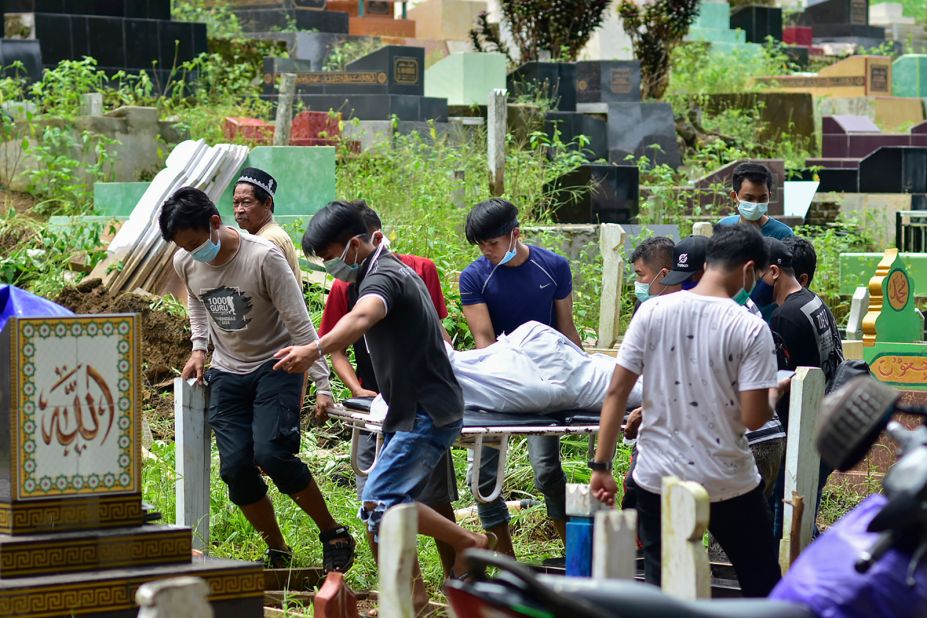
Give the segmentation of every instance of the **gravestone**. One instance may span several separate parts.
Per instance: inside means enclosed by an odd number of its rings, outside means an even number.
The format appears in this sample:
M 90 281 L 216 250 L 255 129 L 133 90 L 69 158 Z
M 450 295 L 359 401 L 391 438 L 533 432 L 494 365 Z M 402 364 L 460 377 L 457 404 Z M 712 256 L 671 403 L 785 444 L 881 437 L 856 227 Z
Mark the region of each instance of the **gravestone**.
M 812 27 L 815 42 L 837 42 L 854 43 L 867 47 L 878 47 L 885 39 L 884 29 L 869 25 L 869 0 L 807 0 L 807 6 L 799 18 L 799 24 Z
M 609 151 L 609 161 L 618 164 L 624 164 L 628 155 L 636 157 L 648 156 L 652 163 L 659 164 L 665 163 L 673 167 L 678 167 L 681 163 L 681 157 L 676 138 L 675 118 L 670 103 L 626 103 L 608 103 L 608 123 L 607 128 Z
M 475 25 L 480 13 L 487 11 L 487 2 L 480 0 L 424 0 L 408 10 L 408 17 L 415 22 L 415 36 L 419 39 L 469 41 L 469 32 Z
M 777 41 L 781 41 L 783 37 L 782 26 L 782 9 L 778 7 L 749 5 L 738 7 L 732 10 L 730 16 L 730 28 L 744 30 L 746 42 L 765 44 L 768 36 Z
M 530 62 L 522 65 L 507 76 L 507 89 L 510 96 L 534 98 L 541 96 L 554 102 L 552 108 L 561 111 L 575 111 L 577 98 L 576 85 L 576 65 L 572 63 Z
M 927 147 L 882 146 L 859 161 L 859 192 L 864 193 L 927 193 Z
M 226 560 L 192 559 L 190 528 L 146 523 L 141 497 L 140 396 L 141 377 L 140 323 L 135 315 L 92 316 L 11 318 L 0 334 L 0 352 L 9 360 L 0 379 L 3 400 L 0 411 L 0 521 L 0 616 L 123 616 L 135 614 L 135 592 L 143 583 L 184 575 L 199 576 L 209 583 L 212 607 L 217 617 L 262 617 L 263 575 L 259 564 Z
M 10 0 L 2 4 L 5 37 L 9 39 L 37 39 L 40 45 L 42 67 L 53 68 L 60 62 L 90 56 L 96 59 L 101 70 L 110 75 L 120 71 L 147 71 L 157 87 L 162 87 L 169 82 L 171 68 L 207 52 L 206 25 L 201 23 L 179 22 L 170 21 L 170 4 L 168 0 L 152 0 L 137 2 L 57 2 L 37 0 L 22 2 Z
M 506 87 L 506 60 L 504 54 L 494 53 L 474 53 L 468 52 L 451 54 L 437 62 L 425 70 L 424 81 L 424 91 L 426 96 L 438 98 L 446 98 L 450 106 L 488 105 L 489 91 Z
M 641 73 L 640 62 L 636 60 L 629 60 L 625 61 L 617 60 L 609 61 L 580 61 L 576 63 L 576 99 L 578 111 L 594 111 L 588 108 L 579 107 L 583 104 L 604 104 L 616 102 L 640 101 Z
M 884 56 L 853 56 L 821 69 L 817 75 L 791 75 L 757 78 L 758 82 L 764 83 L 774 90 L 790 92 L 808 92 L 816 96 L 843 97 L 852 97 L 876 95 L 890 96 L 892 91 L 892 67 L 891 58 Z
M 819 170 L 817 174 L 820 182 L 818 189 L 819 193 L 838 192 L 842 192 L 855 193 L 859 191 L 859 170 L 856 168 L 826 168 Z
M 553 193 L 556 206 L 553 215 L 557 223 L 629 223 L 637 216 L 639 207 L 639 169 L 633 165 L 617 165 L 588 163 L 578 167 L 545 187 L 545 193 Z
M 916 308 L 913 282 L 897 249 L 887 249 L 868 285 L 871 298 L 868 312 L 863 321 L 863 347 L 864 359 L 869 364 L 872 375 L 881 382 L 906 390 L 927 391 L 927 346 L 924 342 L 924 316 Z
M 17 62 L 22 63 L 25 76 L 31 81 L 40 81 L 42 74 L 42 62 L 40 42 L 36 40 L 0 39 L 0 66 L 4 67 L 3 74 L 7 76 L 15 76 L 16 71 L 10 66 Z
M 898 97 L 915 97 L 922 98 L 927 97 L 927 54 L 906 54 L 896 59 L 892 65 L 893 78 L 892 85 L 892 95 Z
M 297 30 L 312 31 L 322 33 L 342 33 L 347 34 L 349 30 L 349 17 L 347 13 L 335 11 L 295 8 L 289 7 L 281 2 L 279 7 L 257 8 L 237 8 L 232 10 L 238 19 L 243 32 L 249 33 L 256 32 L 267 32 L 277 30 Z
M 732 54 L 740 56 L 759 56 L 762 52 L 762 47 L 757 44 L 747 42 L 744 30 L 731 28 L 731 11 L 728 2 L 702 2 L 698 16 L 690 27 L 685 39 L 687 41 L 702 41 L 710 43 L 712 53 L 728 55 Z
M 783 43 L 790 45 L 795 45 L 810 48 L 813 44 L 813 28 L 805 26 L 788 26 L 783 29 Z
M 284 73 L 296 73 L 297 99 L 307 110 L 323 112 L 331 110 L 341 113 L 344 118 L 357 118 L 361 120 L 390 120 L 394 115 L 404 121 L 447 121 L 447 99 L 424 96 L 424 49 L 419 47 L 397 46 L 385 46 L 374 52 L 348 64 L 345 71 L 316 72 L 311 70 L 306 61 L 278 58 L 265 58 L 264 97 L 274 99 L 277 86 L 277 75 Z
M 544 132 L 552 138 L 556 131 L 560 131 L 560 141 L 565 144 L 575 143 L 574 148 L 579 149 L 578 137 L 583 136 L 589 141 L 581 149 L 589 160 L 608 159 L 608 147 L 606 126 L 606 121 L 598 117 L 575 112 L 548 112 L 545 117 Z

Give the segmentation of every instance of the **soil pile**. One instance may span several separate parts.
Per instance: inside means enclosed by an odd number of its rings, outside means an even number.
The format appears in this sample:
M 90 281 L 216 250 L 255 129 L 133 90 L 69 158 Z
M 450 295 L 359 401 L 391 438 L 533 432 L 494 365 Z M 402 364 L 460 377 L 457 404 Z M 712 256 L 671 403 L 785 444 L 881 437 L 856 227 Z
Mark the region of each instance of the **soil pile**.
M 77 286 L 64 289 L 54 302 L 79 314 L 134 313 L 140 315 L 142 336 L 141 342 L 143 409 L 154 411 L 155 415 L 172 418 L 171 398 L 160 397 L 160 391 L 170 386 L 169 382 L 179 374 L 189 356 L 190 347 L 188 322 L 186 318 L 151 307 L 159 298 L 152 295 L 136 293 L 127 293 L 112 297 L 99 279 L 90 279 Z

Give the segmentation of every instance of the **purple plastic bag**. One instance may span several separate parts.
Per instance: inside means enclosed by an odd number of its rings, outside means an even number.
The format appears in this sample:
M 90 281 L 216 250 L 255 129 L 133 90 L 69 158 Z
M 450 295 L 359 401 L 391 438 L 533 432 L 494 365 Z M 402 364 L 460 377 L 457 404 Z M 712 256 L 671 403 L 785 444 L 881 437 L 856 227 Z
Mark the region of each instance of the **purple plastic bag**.
M 914 587 L 907 586 L 906 581 L 910 553 L 891 549 L 864 574 L 855 572 L 854 564 L 861 552 L 870 548 L 879 535 L 865 531 L 869 523 L 888 501 L 883 495 L 872 495 L 839 521 L 805 550 L 772 592 L 769 598 L 805 605 L 820 618 L 886 618 L 927 616 L 927 566 L 922 562 L 916 573 Z
M 11 285 L 0 285 L 0 331 L 4 328 L 10 317 L 61 317 L 75 315 L 71 311 L 44 298 L 30 293 Z

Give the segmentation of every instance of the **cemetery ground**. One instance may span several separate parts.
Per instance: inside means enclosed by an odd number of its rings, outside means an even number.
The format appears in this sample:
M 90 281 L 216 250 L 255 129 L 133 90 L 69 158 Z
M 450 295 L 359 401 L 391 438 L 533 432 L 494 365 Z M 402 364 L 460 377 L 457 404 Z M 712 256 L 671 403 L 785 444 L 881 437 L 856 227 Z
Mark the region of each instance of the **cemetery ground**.
M 78 283 L 104 256 L 110 224 L 90 223 L 61 230 L 48 224 L 50 216 L 93 214 L 92 182 L 107 179 L 112 162 L 103 138 L 73 130 L 81 93 L 104 91 L 106 106 L 153 105 L 187 137 L 221 142 L 223 117 L 267 115 L 266 103 L 259 99 L 260 54 L 248 56 L 248 45 L 230 45 L 230 51 L 202 57 L 179 71 L 198 71 L 198 81 L 160 97 L 145 76 L 124 75 L 108 80 L 90 60 L 63 63 L 30 88 L 36 108 L 15 123 L 5 115 L 0 126 L 6 145 L 14 139 L 28 143 L 24 156 L 37 163 L 25 175 L 25 192 L 5 192 L 0 227 L 0 279 L 53 299 L 78 312 L 138 312 L 143 318 L 144 412 L 152 431 L 143 469 L 143 496 L 170 523 L 174 516 L 174 455 L 171 382 L 190 353 L 185 307 L 172 298 L 127 294 L 114 298 L 91 282 Z M 444 324 L 460 349 L 472 346 L 453 279 L 478 253 L 463 240 L 463 223 L 468 206 L 488 197 L 485 134 L 462 146 L 414 135 L 396 137 L 390 146 L 359 154 L 346 147 L 338 148 L 337 196 L 349 199 L 364 198 L 381 215 L 396 251 L 430 257 L 441 271 L 450 314 Z M 701 109 L 702 97 L 717 92 L 745 92 L 761 87 L 750 81 L 751 76 L 783 74 L 788 60 L 773 47 L 744 65 L 742 72 L 727 71 L 729 60 L 712 55 L 705 64 L 697 43 L 676 52 L 668 98 L 682 127 L 699 118 L 680 170 L 640 160 L 642 187 L 647 187 L 637 222 L 678 224 L 684 236 L 695 220 L 715 220 L 729 209 L 685 211 L 679 187 L 729 162 L 746 158 L 784 157 L 790 170 L 821 152 L 818 145 L 802 142 L 786 128 L 767 132 L 760 105 L 708 114 Z M 523 227 L 552 223 L 552 196 L 543 188 L 583 159 L 574 149 L 530 126 L 507 140 L 506 196 L 520 208 Z M 308 414 L 300 454 L 309 465 L 337 520 L 348 523 L 358 539 L 362 533 L 349 456 L 349 433 L 335 425 L 309 426 Z M 839 294 L 838 255 L 843 252 L 883 250 L 873 242 L 872 222 L 842 219 L 825 226 L 799 228 L 796 233 L 814 239 L 819 261 L 814 287 L 844 324 L 850 301 Z M 213 452 L 211 507 L 211 555 L 259 561 L 265 546 L 229 498 Z M 580 334 L 591 341 L 596 336 L 602 263 L 596 247 L 591 247 L 573 258 L 575 314 Z M 530 562 L 563 555 L 560 543 L 541 503 L 513 513 L 513 534 L 518 558 Z M 320 566 L 321 549 L 315 528 L 293 502 L 270 489 L 283 531 L 295 554 L 295 566 Z M 510 453 L 506 485 L 506 499 L 537 498 L 523 440 L 517 440 Z M 863 497 L 859 490 L 833 484 L 826 489 L 820 523 L 831 524 Z M 567 437 L 561 441 L 567 482 L 588 483 L 585 440 Z M 363 543 L 359 543 L 357 562 L 347 577 L 353 588 L 365 591 L 376 587 L 375 563 Z M 420 554 L 425 579 L 434 597 L 440 599 L 441 567 L 432 542 L 421 539 Z M 453 451 L 461 497 L 454 508 L 465 509 L 475 505 L 465 482 L 466 452 Z M 4 101 L 24 100 L 27 86 L 9 76 L 0 80 L 0 95 Z M 308 287 L 306 298 L 314 324 L 318 325 L 324 301 L 323 289 Z M 632 311 L 631 276 L 621 302 L 624 328 Z M 543 245 L 557 247 L 557 232 L 548 230 L 532 237 Z M 616 475 L 626 472 L 629 452 L 623 448 L 616 463 Z M 479 525 L 474 511 L 462 517 L 463 524 L 474 529 Z M 541 109 L 550 103 L 538 97 L 527 102 Z M 347 392 L 335 379 L 336 398 Z M 297 223 L 290 231 L 296 238 L 302 231 Z M 162 160 L 172 146 L 164 144 Z

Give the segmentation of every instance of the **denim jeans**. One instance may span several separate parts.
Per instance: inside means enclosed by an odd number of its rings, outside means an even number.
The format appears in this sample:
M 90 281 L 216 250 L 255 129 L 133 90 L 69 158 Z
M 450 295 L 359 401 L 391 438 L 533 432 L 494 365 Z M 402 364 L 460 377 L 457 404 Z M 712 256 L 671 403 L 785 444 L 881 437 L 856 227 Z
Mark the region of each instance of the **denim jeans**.
M 566 520 L 565 494 L 566 478 L 560 463 L 560 442 L 558 436 L 528 436 L 527 441 L 529 459 L 535 476 L 535 486 L 545 497 L 548 517 L 552 519 Z M 509 522 L 510 515 L 501 494 L 496 500 L 488 503 L 477 502 L 478 513 L 484 529 L 491 529 Z M 496 483 L 499 452 L 497 448 L 483 447 L 481 452 L 480 493 L 486 496 L 492 491 Z M 473 471 L 471 466 L 468 472 L 468 480 Z
M 459 435 L 462 427 L 462 420 L 443 427 L 436 427 L 428 413 L 420 409 L 417 413 L 412 431 L 400 431 L 384 434 L 384 442 L 378 461 L 368 477 L 363 490 L 360 517 L 367 522 L 368 530 L 376 536 L 383 516 L 387 510 L 393 506 L 417 501 L 425 487 L 434 468 Z M 375 504 L 370 512 L 364 507 L 369 503 Z

